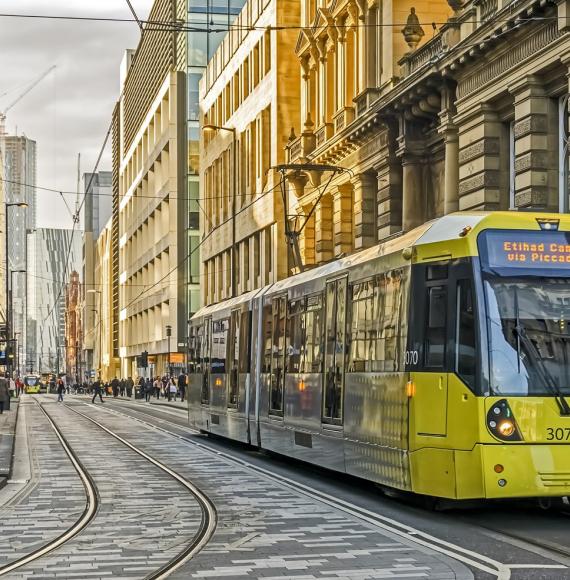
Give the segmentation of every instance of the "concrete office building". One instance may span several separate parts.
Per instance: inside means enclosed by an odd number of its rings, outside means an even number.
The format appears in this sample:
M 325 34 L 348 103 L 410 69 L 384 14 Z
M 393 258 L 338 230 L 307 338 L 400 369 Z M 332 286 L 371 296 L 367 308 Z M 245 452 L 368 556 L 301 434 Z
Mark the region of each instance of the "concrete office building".
M 230 34 L 223 41 L 210 61 L 201 81 L 200 100 L 203 130 L 202 137 L 200 176 L 204 201 L 202 256 L 202 292 L 205 304 L 217 302 L 276 281 L 288 275 L 287 245 L 285 238 L 285 212 L 279 184 L 281 177 L 273 168 L 285 162 L 285 152 L 290 130 L 298 118 L 300 102 L 298 91 L 300 76 L 298 65 L 291 57 L 300 22 L 299 2 L 288 0 L 270 0 L 263 2 L 249 0 L 243 7 Z

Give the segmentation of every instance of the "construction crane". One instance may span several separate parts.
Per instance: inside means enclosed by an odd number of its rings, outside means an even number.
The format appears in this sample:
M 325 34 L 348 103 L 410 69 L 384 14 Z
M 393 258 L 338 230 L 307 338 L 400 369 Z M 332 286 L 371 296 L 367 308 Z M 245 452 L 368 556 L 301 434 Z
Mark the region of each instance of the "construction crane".
M 5 126 L 6 116 L 9 110 L 10 110 L 26 96 L 47 76 L 55 69 L 56 69 L 56 65 L 53 65 L 45 71 L 34 81 L 15 99 L 6 107 L 0 113 L 0 136 L 5 135 Z

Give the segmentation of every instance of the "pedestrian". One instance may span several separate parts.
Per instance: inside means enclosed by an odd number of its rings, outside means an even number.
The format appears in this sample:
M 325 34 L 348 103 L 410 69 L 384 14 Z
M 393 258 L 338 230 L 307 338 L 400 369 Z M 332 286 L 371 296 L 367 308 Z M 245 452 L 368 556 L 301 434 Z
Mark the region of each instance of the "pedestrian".
M 65 385 L 61 377 L 58 381 L 58 385 L 57 389 L 58 397 L 57 402 L 61 402 L 65 401 L 63 396 L 66 389 Z
M 121 378 L 119 382 L 119 393 L 121 397 L 124 397 L 125 395 L 125 380 Z
M 21 396 L 23 392 L 23 388 L 24 384 L 21 378 L 19 376 L 16 381 L 16 393 L 19 398 Z
M 150 401 L 152 395 L 153 389 L 154 388 L 150 378 L 149 378 L 145 384 L 145 401 L 148 402 Z
M 5 373 L 0 373 L 0 414 L 2 414 L 5 408 L 8 409 L 9 407 L 9 388 L 8 381 L 5 377 Z
M 160 399 L 160 395 L 162 387 L 161 381 L 160 381 L 159 377 L 155 377 L 153 384 L 154 392 L 155 395 L 157 399 Z
M 10 378 L 9 385 L 9 394 L 10 398 L 14 398 L 16 394 L 16 381 L 12 378 Z
M 170 402 L 172 397 L 176 402 L 177 394 L 177 388 L 176 383 L 174 377 L 171 377 L 169 382 L 168 389 L 168 399 Z
M 126 382 L 126 393 L 128 398 L 131 398 L 134 386 L 134 382 L 131 376 L 129 376 Z
M 114 377 L 111 382 L 111 388 L 114 399 L 115 398 L 119 395 L 119 388 L 120 384 L 118 378 Z
M 93 393 L 92 403 L 95 403 L 95 400 L 97 396 L 98 395 L 102 404 L 104 401 L 102 395 L 102 384 L 101 382 L 98 378 L 93 384 Z
M 145 378 L 141 376 L 139 379 L 138 384 L 138 398 L 142 399 L 145 394 L 145 387 L 146 383 Z
M 178 378 L 178 387 L 181 399 L 181 402 L 184 402 L 185 398 L 187 382 L 187 378 L 185 374 L 181 373 Z

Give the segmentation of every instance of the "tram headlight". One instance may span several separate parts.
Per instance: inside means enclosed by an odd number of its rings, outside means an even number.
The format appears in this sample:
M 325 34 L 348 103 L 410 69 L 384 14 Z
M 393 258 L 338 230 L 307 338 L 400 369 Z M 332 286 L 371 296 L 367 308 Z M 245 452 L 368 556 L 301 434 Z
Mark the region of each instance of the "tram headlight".
M 500 433 L 503 437 L 508 437 L 512 436 L 515 431 L 515 427 L 514 423 L 510 420 L 509 421 L 508 419 L 503 421 L 499 424 L 498 429 Z
M 494 403 L 488 411 L 486 424 L 488 429 L 493 436 L 498 439 L 504 441 L 521 441 L 522 437 L 519 430 L 513 413 L 506 399 L 502 399 Z

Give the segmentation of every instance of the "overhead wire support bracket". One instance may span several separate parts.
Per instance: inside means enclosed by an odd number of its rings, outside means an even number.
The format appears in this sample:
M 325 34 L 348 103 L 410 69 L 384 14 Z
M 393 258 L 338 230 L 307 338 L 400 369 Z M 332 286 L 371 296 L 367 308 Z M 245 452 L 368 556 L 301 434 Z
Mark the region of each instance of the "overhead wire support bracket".
M 336 175 L 347 172 L 352 173 L 349 169 L 339 166 L 325 164 L 309 163 L 290 163 L 286 164 L 279 164 L 273 168 L 281 174 L 281 189 L 284 208 L 285 228 L 285 234 L 292 253 L 294 264 L 302 273 L 305 269 L 299 245 L 299 241 L 300 235 L 315 211 L 320 201 Z M 309 212 L 306 216 L 301 226 L 297 229 L 297 221 L 300 215 L 288 215 L 289 208 L 286 182 L 288 175 L 303 173 L 309 176 L 329 172 L 330 176 L 326 183 L 322 189 Z M 294 224 L 292 228 L 292 221 Z

